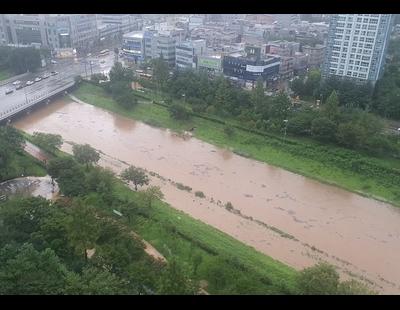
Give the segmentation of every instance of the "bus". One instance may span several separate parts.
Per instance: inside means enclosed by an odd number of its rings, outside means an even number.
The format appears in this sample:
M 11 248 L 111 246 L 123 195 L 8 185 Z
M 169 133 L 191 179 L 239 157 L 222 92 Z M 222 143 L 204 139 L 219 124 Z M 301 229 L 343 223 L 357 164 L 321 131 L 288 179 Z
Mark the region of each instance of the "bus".
M 103 50 L 99 53 L 99 56 L 104 56 L 109 54 L 109 50 L 107 49 Z

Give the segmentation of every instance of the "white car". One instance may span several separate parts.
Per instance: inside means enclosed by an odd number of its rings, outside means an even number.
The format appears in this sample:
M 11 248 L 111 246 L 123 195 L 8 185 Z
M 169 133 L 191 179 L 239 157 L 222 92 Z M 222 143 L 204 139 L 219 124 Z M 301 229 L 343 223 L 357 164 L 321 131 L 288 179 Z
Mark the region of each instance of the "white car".
M 53 60 L 51 60 L 51 64 L 57 64 L 57 61 Z
M 37 82 L 41 81 L 42 79 L 40 77 L 36 77 L 34 81 Z
M 6 89 L 5 94 L 7 95 L 13 93 L 13 89 Z
M 15 81 L 11 84 L 15 86 L 16 86 L 20 84 L 22 82 L 18 80 L 16 81 Z
M 34 84 L 34 82 L 32 81 L 27 81 L 26 84 L 28 86 Z

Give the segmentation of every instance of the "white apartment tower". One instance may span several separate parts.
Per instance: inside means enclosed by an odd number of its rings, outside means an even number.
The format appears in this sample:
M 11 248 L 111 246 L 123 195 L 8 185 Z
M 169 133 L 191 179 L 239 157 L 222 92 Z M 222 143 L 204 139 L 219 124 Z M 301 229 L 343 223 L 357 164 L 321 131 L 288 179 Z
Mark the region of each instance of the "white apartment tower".
M 330 76 L 345 77 L 352 79 L 358 82 L 370 82 L 373 84 L 382 76 L 386 52 L 392 26 L 392 14 L 336 14 L 331 16 L 325 58 L 322 73 L 324 77 Z

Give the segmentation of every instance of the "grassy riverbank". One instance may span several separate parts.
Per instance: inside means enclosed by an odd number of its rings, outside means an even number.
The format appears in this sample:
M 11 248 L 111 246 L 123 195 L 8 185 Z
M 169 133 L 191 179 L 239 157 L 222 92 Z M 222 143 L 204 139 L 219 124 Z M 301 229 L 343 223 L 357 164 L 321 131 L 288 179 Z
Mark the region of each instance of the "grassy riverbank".
M 17 152 L 12 155 L 12 159 L 10 163 L 5 170 L 1 173 L 0 182 L 11 179 L 23 176 L 46 176 L 46 171 L 40 162 L 38 161 L 30 155 L 24 152 Z
M 258 294 L 277 294 L 296 293 L 295 278 L 297 271 L 271 258 L 240 242 L 220 231 L 200 221 L 194 219 L 182 212 L 174 209 L 164 202 L 158 200 L 153 202 L 151 214 L 136 214 L 134 223 L 131 223 L 133 229 L 149 242 L 169 260 L 173 255 L 180 264 L 190 270 L 196 269 L 195 276 L 197 280 L 206 280 L 209 284 L 208 291 L 212 294 Z M 122 182 L 117 182 L 116 187 L 116 195 L 121 198 L 143 203 L 141 194 L 127 188 Z
M 295 278 L 298 272 L 282 263 L 273 259 L 238 241 L 224 233 L 200 221 L 194 219 L 183 212 L 176 210 L 163 201 L 154 199 L 150 207 L 142 193 L 133 191 L 126 186 L 123 182 L 115 178 L 112 186 L 113 203 L 104 201 L 104 196 L 96 192 L 89 192 L 82 197 L 87 204 L 100 208 L 128 226 L 152 245 L 169 260 L 173 257 L 183 270 L 188 270 L 197 281 L 206 280 L 208 284 L 207 291 L 212 294 L 293 294 L 297 292 Z M 129 222 L 124 210 L 119 208 L 117 201 L 132 202 L 135 207 L 131 209 L 133 220 Z M 118 209 L 125 215 L 121 218 L 114 216 L 113 209 Z M 53 155 L 59 157 L 69 157 L 69 154 L 60 151 Z M 88 173 L 82 165 L 82 173 Z M 24 136 L 29 139 L 30 135 L 25 133 Z
M 336 163 L 338 160 L 345 163 L 352 159 L 345 158 L 350 156 L 369 163 L 375 167 L 386 169 L 400 169 L 400 161 L 388 158 L 378 158 L 332 146 L 328 146 L 304 139 L 297 139 L 289 138 L 285 141 L 271 137 L 265 137 L 242 130 L 237 130 L 232 137 L 228 137 L 223 131 L 224 125 L 211 121 L 196 117 L 187 122 L 181 122 L 171 119 L 166 108 L 158 105 L 147 103 L 141 103 L 132 110 L 128 111 L 117 105 L 111 97 L 106 94 L 102 88 L 86 83 L 74 92 L 75 96 L 88 103 L 149 124 L 155 126 L 168 128 L 178 131 L 196 127 L 195 136 L 200 139 L 222 147 L 228 147 L 238 154 L 249 157 L 281 167 L 285 169 L 329 184 L 333 184 L 343 188 L 366 196 L 388 201 L 400 207 L 400 195 L 398 191 L 398 185 L 390 176 L 384 177 L 380 175 L 376 177 L 356 172 Z M 346 155 L 341 156 L 342 152 Z
M 0 81 L 6 80 L 7 79 L 13 76 L 13 74 L 7 70 L 5 68 L 4 70 L 0 70 Z

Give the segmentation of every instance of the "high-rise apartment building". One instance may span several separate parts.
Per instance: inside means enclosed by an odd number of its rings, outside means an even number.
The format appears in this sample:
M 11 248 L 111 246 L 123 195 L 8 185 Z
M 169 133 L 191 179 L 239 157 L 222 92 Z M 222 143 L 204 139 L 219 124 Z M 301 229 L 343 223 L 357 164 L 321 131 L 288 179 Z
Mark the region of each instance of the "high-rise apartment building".
M 358 82 L 370 82 L 373 84 L 382 76 L 386 52 L 390 34 L 392 27 L 392 14 L 336 14 L 331 16 L 325 58 L 322 73 L 324 77 L 330 76 L 347 77 L 353 79 Z

